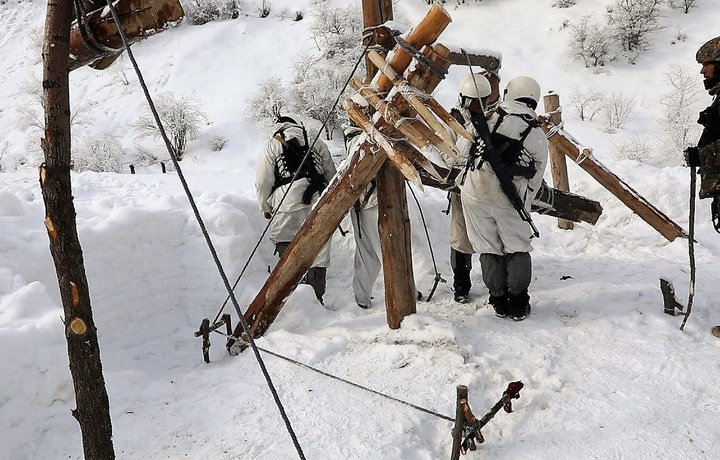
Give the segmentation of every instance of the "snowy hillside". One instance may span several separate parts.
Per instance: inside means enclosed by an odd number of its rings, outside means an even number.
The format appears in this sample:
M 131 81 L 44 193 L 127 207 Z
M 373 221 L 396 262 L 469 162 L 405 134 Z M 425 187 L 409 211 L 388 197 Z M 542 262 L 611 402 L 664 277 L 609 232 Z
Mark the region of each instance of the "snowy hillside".
M 698 200 L 696 232 L 697 282 L 694 309 L 683 332 L 680 318 L 664 315 L 658 278 L 671 278 L 681 301 L 686 302 L 689 273 L 687 239 L 669 242 L 576 165 L 569 164 L 570 190 L 601 202 L 604 211 L 597 225 L 577 224 L 572 232 L 558 229 L 554 217 L 532 215 L 541 233 L 533 251 L 532 315 L 519 323 L 495 317 L 487 304 L 476 257 L 470 303 L 461 306 L 452 300 L 445 193 L 438 190 L 414 191 L 421 204 L 438 270 L 447 282 L 394 332 L 386 326 L 381 277 L 370 310 L 357 308 L 351 290 L 353 237 L 334 234 L 325 306 L 318 304 L 309 286 L 298 287 L 259 346 L 328 373 L 453 418 L 456 385 L 468 385 L 474 414 L 480 416 L 497 401 L 511 380 L 526 384 L 510 415 L 502 412 L 483 429 L 486 440 L 468 459 L 716 459 L 720 432 L 720 388 L 716 383 L 720 361 L 720 341 L 708 333 L 720 320 L 720 236 L 712 229 L 708 200 Z M 215 318 L 227 296 L 177 176 L 155 164 L 130 173 L 73 173 L 73 193 L 112 415 L 117 459 L 288 459 L 299 458 L 252 353 L 228 357 L 222 337 L 213 338 L 210 365 L 202 361 L 201 340 L 192 336 L 204 317 Z M 580 0 L 571 8 L 554 8 L 550 0 L 487 0 L 446 7 L 453 20 L 438 42 L 502 53 L 501 85 L 525 73 L 561 96 L 566 129 L 612 171 L 683 228 L 688 230 L 689 170 L 663 146 L 662 101 L 671 90 L 667 75 L 673 65 L 685 67 L 699 93 L 690 110 L 697 112 L 709 104 L 694 57 L 698 46 L 718 34 L 720 0 L 699 0 L 687 15 L 664 4 L 652 47 L 631 64 L 621 58 L 591 69 L 569 56 L 570 30 L 588 14 L 604 18 L 606 3 Z M 39 0 L 0 2 L 0 340 L 0 457 L 11 460 L 83 458 L 79 427 L 69 412 L 75 407 L 56 277 L 43 224 L 44 206 L 37 178 L 39 131 L 28 124 L 28 111 L 36 111 L 36 87 L 42 73 L 40 50 L 45 4 Z M 244 0 L 246 16 L 197 26 L 186 23 L 132 47 L 153 96 L 165 92 L 197 98 L 208 119 L 181 165 L 229 278 L 236 280 L 266 225 L 255 201 L 254 170 L 266 132 L 248 119 L 248 104 L 259 82 L 276 75 L 288 86 L 295 61 L 318 50 L 309 33 L 316 0 L 272 0 L 272 14 L 263 20 L 254 13 L 256 1 Z M 265 354 L 264 360 L 307 459 L 433 460 L 450 457 L 452 423 Z M 103 72 L 84 67 L 71 73 L 71 103 L 84 119 L 72 131 L 78 144 L 112 131 L 130 153 L 141 149 L 131 125 L 147 107 L 129 62 L 125 57 Z M 583 122 L 570 102 L 572 93 L 634 96 L 634 113 L 626 125 L 609 134 L 600 116 Z M 427 295 L 436 274 L 418 209 L 410 195 L 415 283 Z M 270 241 L 263 241 L 237 288 L 237 299 L 244 309 L 261 288 L 275 259 Z M 412 26 L 424 16 L 429 6 L 420 0 L 395 1 L 395 20 Z M 455 103 L 457 87 L 468 68 L 454 66 L 434 96 L 448 108 Z M 340 135 L 328 144 L 338 162 L 344 153 Z M 212 151 L 209 142 L 219 136 L 227 141 L 222 151 Z M 143 140 L 142 149 L 161 156 L 161 147 Z M 334 0 L 332 4 L 346 5 L 360 1 Z M 293 21 L 295 11 L 303 12 L 303 21 Z

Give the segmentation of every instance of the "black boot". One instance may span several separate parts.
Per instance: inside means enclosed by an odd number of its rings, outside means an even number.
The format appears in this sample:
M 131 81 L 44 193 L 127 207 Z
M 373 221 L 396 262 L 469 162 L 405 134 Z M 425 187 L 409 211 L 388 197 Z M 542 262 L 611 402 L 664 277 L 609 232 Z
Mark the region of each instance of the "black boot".
M 459 303 L 466 303 L 468 299 L 471 283 L 470 273 L 472 266 L 472 255 L 470 254 L 463 253 L 451 248 L 451 264 L 453 271 L 453 280 L 454 300 Z
M 492 306 L 494 310 L 497 317 L 502 318 L 508 316 L 509 310 L 509 304 L 507 295 L 497 296 L 490 295 L 489 302 Z
M 323 299 L 326 289 L 326 275 L 327 269 L 324 267 L 315 267 L 309 269 L 305 277 L 306 283 L 312 287 L 319 302 L 324 305 Z
M 516 294 L 509 294 L 508 296 L 509 306 L 508 313 L 511 318 L 516 321 L 523 321 L 529 314 L 531 309 L 529 301 L 530 300 L 527 289 Z

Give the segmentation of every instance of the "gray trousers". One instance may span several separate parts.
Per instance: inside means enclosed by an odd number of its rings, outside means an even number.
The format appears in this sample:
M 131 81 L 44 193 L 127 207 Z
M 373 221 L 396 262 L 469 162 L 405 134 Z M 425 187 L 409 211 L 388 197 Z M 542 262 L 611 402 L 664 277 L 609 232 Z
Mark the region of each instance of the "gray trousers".
M 532 275 L 532 266 L 530 253 L 524 252 L 516 252 L 504 255 L 488 254 L 480 254 L 480 261 L 483 280 L 488 289 L 491 296 L 501 297 L 507 294 L 515 295 L 523 292 L 527 290 L 530 284 Z

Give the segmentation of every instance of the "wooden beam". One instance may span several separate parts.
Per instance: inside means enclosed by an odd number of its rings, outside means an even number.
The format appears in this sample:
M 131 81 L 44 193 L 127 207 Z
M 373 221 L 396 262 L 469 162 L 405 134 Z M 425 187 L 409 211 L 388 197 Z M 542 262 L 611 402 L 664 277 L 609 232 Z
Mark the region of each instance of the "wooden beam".
M 569 181 L 566 161 L 566 157 L 557 147 L 555 143 L 549 143 L 548 149 L 553 185 L 556 189 L 569 191 Z M 549 114 L 548 119 L 555 126 L 561 126 L 562 120 L 562 115 L 560 109 L 559 95 L 552 93 L 544 96 L 544 105 L 546 114 Z M 563 219 L 558 219 L 558 228 L 570 230 L 574 227 L 573 222 Z
M 121 54 L 124 49 L 124 45 L 108 6 L 104 4 L 95 10 L 88 13 L 85 19 L 88 25 L 89 33 L 85 33 L 75 20 L 72 27 L 70 38 L 70 56 L 69 67 L 71 71 L 86 65 L 94 65 L 99 70 L 105 68 Z M 180 23 L 184 16 L 184 11 L 179 0 L 117 0 L 114 4 L 119 16 L 122 28 L 131 44 L 173 27 Z
M 542 128 L 546 133 L 552 132 L 548 140 L 561 152 L 569 157 L 640 217 L 665 237 L 669 242 L 679 237 L 688 238 L 687 234 L 683 229 L 641 196 L 631 187 L 594 158 L 590 149 L 581 146 L 567 133 L 563 129 L 553 126 L 545 116 L 539 116 Z

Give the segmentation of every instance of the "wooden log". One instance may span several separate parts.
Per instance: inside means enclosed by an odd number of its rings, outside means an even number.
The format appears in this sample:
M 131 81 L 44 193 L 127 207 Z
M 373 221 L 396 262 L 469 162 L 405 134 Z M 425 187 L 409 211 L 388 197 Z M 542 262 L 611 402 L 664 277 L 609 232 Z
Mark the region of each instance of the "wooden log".
M 387 324 L 392 329 L 399 329 L 402 321 L 406 316 L 416 313 L 416 300 L 417 294 L 414 278 L 412 256 L 411 235 L 405 182 L 397 169 L 386 163 L 378 170 L 377 179 L 378 203 L 378 224 L 382 251 L 383 267 L 393 267 L 393 270 L 383 269 L 385 292 Z
M 98 68 L 105 68 L 113 61 L 108 58 L 119 56 L 125 47 L 109 9 L 103 4 L 97 9 L 88 13 L 85 18 L 90 32 L 86 35 L 76 21 L 72 26 L 70 40 L 70 56 L 69 67 L 71 71 L 86 65 L 90 65 L 98 61 L 105 61 Z M 114 4 L 119 16 L 122 28 L 131 44 L 161 32 L 177 25 L 184 16 L 184 10 L 178 0 L 118 0 Z
M 558 150 L 568 156 L 622 202 L 669 241 L 673 241 L 678 237 L 688 238 L 687 234 L 683 229 L 641 196 L 631 187 L 594 158 L 590 149 L 581 146 L 568 134 L 564 130 L 553 126 L 545 116 L 539 116 L 542 129 L 547 133 L 552 132 L 548 140 L 556 146 Z
M 415 49 L 419 49 L 426 45 L 433 44 L 451 21 L 451 18 L 445 9 L 438 3 L 434 3 L 423 20 L 414 28 L 410 31 L 404 41 Z M 404 51 L 398 46 L 394 50 L 389 64 L 399 73 L 403 74 L 412 61 L 412 56 Z M 386 92 L 390 90 L 393 85 L 391 81 L 383 75 L 378 76 L 377 86 L 380 92 Z
M 554 188 L 565 191 L 569 191 L 569 181 L 566 160 L 566 156 L 560 151 L 554 143 L 549 143 L 548 148 L 552 179 Z M 549 114 L 548 120 L 555 126 L 561 126 L 562 120 L 560 109 L 559 95 L 552 93 L 552 92 L 544 97 L 544 105 L 546 114 Z M 558 219 L 558 228 L 572 230 L 573 228 L 573 222 L 562 219 Z

